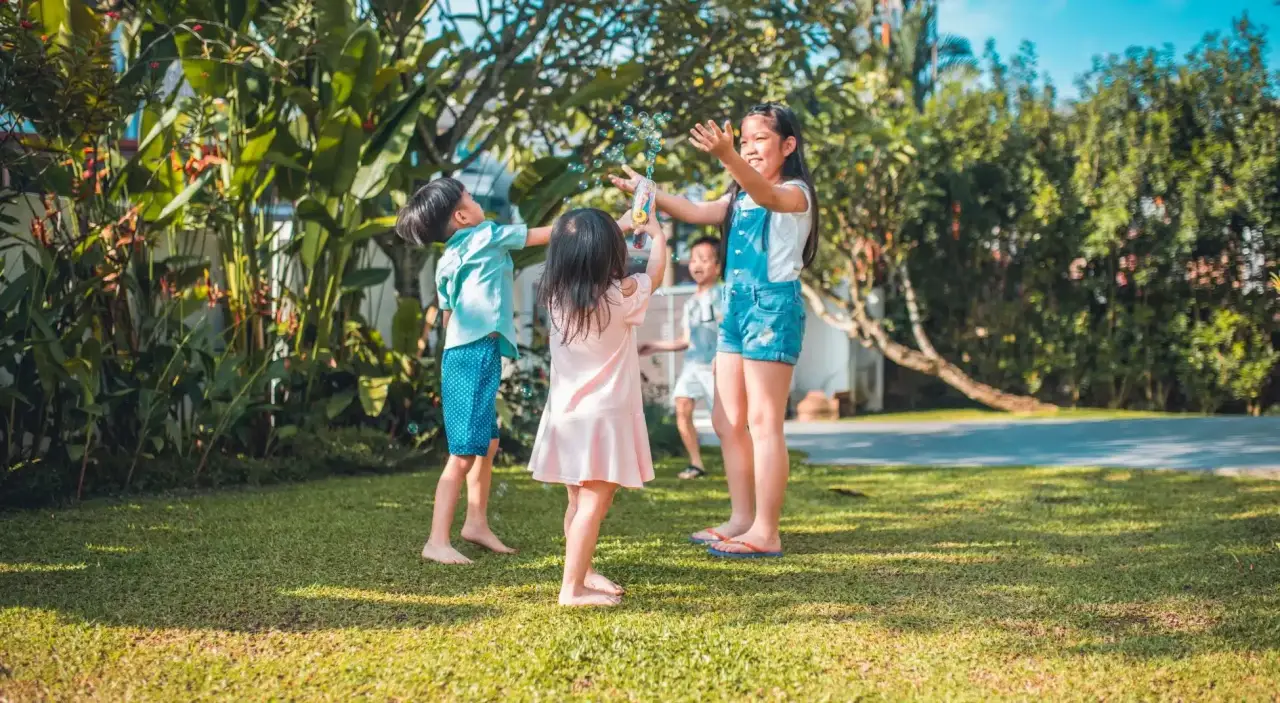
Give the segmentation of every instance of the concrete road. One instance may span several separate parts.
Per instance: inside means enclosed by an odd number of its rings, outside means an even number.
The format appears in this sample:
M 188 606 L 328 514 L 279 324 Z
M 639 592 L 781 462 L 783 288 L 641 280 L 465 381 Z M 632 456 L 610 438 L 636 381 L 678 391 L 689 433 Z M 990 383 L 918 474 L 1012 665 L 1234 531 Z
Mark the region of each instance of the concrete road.
M 1087 466 L 1191 470 L 1280 476 L 1280 418 L 1216 417 L 1169 418 L 1102 420 L 988 420 L 941 422 L 874 422 L 787 423 L 786 430 L 790 448 L 808 453 L 813 464 L 968 466 Z M 698 422 L 708 445 L 718 443 L 705 416 Z

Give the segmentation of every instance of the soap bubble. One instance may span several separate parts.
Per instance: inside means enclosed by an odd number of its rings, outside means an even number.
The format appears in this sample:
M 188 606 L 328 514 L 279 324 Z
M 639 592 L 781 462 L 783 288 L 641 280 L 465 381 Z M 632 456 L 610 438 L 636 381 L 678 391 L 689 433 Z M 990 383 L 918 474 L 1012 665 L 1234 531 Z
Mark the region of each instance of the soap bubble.
M 649 114 L 643 111 L 639 113 L 638 118 L 643 122 L 648 122 L 650 118 Z
M 622 114 L 626 117 L 631 117 L 633 113 L 633 108 L 628 105 L 624 105 L 622 109 Z
M 601 167 L 602 163 L 601 159 L 597 158 L 598 159 L 594 159 L 592 163 L 593 167 L 597 169 Z
M 408 427 L 408 431 L 410 435 L 417 435 L 420 429 L 417 423 L 410 423 Z

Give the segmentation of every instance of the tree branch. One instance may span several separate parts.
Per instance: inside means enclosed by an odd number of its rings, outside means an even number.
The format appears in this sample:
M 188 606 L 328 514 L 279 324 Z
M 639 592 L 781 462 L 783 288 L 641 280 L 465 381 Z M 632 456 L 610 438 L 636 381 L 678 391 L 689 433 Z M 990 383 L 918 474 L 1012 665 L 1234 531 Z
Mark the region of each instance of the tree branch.
M 913 336 L 921 352 L 930 359 L 939 360 L 940 356 L 932 344 L 923 325 L 915 292 L 908 272 L 905 265 L 893 267 L 902 286 L 909 319 Z

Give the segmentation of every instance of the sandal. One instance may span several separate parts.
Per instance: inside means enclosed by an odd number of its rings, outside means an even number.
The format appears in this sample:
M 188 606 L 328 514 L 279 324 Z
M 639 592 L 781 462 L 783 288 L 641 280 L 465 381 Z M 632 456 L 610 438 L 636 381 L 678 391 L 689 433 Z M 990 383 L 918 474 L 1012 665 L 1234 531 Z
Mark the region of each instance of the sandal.
M 725 551 L 718 549 L 714 546 L 709 548 L 708 553 L 712 556 L 722 558 L 749 559 L 760 558 L 779 558 L 783 556 L 783 551 L 769 551 L 747 542 L 735 538 L 722 541 L 725 543 L 737 544 L 746 547 L 748 551 L 744 552 Z
M 678 478 L 687 480 L 701 478 L 707 475 L 707 473 L 703 468 L 691 465 L 678 474 Z
M 691 536 L 690 537 L 690 542 L 700 545 L 711 545 L 726 541 L 730 539 L 716 530 L 708 528 L 702 531 L 708 534 L 712 535 L 712 539 L 701 539 Z

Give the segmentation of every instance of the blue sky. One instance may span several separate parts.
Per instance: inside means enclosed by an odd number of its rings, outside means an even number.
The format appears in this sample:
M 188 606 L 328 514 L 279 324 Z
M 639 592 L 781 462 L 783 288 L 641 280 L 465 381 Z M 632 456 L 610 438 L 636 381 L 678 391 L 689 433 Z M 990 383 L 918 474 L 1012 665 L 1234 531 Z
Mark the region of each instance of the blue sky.
M 1075 96 L 1074 80 L 1090 68 L 1093 56 L 1122 52 L 1130 46 L 1158 47 L 1170 42 L 1179 56 L 1192 48 L 1208 30 L 1228 31 L 1232 20 L 1247 11 L 1252 22 L 1267 25 L 1270 48 L 1267 65 L 1280 70 L 1280 9 L 1273 0 L 940 0 L 940 31 L 968 37 L 979 55 L 988 37 L 996 39 L 998 51 L 1006 61 L 1015 54 L 1022 39 L 1030 40 L 1036 45 L 1042 73 L 1047 73 L 1065 97 Z

